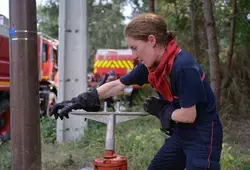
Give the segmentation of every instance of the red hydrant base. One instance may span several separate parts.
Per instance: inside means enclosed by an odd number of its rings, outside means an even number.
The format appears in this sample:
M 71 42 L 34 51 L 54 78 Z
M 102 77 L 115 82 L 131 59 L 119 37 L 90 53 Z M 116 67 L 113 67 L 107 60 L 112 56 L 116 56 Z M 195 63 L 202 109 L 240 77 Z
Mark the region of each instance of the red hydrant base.
M 119 155 L 115 155 L 117 156 L 113 158 L 97 158 L 94 163 L 94 170 L 127 170 L 127 158 L 123 156 Z

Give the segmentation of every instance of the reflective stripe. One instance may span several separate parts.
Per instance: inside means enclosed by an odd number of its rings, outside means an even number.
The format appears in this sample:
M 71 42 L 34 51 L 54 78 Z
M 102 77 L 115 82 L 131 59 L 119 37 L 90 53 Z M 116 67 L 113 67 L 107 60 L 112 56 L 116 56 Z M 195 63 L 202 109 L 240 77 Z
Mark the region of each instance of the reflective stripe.
M 10 81 L 0 81 L 0 85 L 10 85 Z
M 205 73 L 203 72 L 201 79 L 203 81 L 205 78 Z
M 208 167 L 204 169 L 207 170 L 207 168 L 210 169 L 210 164 L 212 152 L 213 147 L 214 133 L 214 121 L 212 121 L 211 136 L 210 144 L 210 148 L 208 158 Z
M 96 60 L 94 63 L 94 69 L 99 68 L 120 68 L 133 69 L 134 65 L 133 66 L 133 61 L 131 60 Z

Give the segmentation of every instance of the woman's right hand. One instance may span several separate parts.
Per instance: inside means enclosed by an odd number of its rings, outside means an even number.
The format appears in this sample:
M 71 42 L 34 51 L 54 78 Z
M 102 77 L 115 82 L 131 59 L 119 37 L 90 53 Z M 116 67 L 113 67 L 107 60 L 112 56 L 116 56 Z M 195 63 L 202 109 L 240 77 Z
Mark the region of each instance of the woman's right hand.
M 176 110 L 174 103 L 171 103 L 162 99 L 155 97 L 150 97 L 144 101 L 144 110 L 149 113 L 155 116 L 160 119 L 161 125 L 161 130 L 165 132 L 166 134 L 171 135 L 172 123 L 173 122 L 171 118 L 172 113 Z
M 91 111 L 96 112 L 100 110 L 101 106 L 98 93 L 96 89 L 92 89 L 92 91 L 83 93 L 75 97 L 70 100 L 55 104 L 52 108 L 50 112 L 50 116 L 54 115 L 57 120 L 58 117 L 62 120 L 64 117 L 69 118 L 69 112 L 72 112 L 70 111 L 75 110 L 82 109 L 86 111 Z

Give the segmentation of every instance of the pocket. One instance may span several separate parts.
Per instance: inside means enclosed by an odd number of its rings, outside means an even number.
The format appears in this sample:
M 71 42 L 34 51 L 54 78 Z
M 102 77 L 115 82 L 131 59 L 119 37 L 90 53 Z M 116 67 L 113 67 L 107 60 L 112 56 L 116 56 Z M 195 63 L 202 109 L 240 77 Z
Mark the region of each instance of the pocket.
M 205 170 L 203 169 L 210 170 L 220 170 L 220 163 L 215 161 L 210 161 L 210 162 L 206 159 L 197 158 L 193 158 L 192 161 L 192 170 Z
M 212 126 L 206 128 L 205 127 L 198 130 L 199 138 L 201 140 L 199 140 L 201 144 L 206 145 L 210 145 L 212 140 L 214 139 L 214 135 L 212 131 L 212 129 L 213 131 Z
M 197 133 L 199 133 L 194 129 L 196 128 L 179 128 L 178 131 L 179 136 L 181 140 L 184 144 L 184 145 L 189 146 L 191 144 L 193 145 L 198 140 L 197 135 L 198 137 Z
M 201 126 L 197 127 L 198 132 L 201 144 L 205 144 L 203 145 L 209 144 L 209 145 L 213 144 L 213 146 L 220 146 L 222 143 L 222 127 L 217 123 L 219 122 L 214 121 L 213 122 L 205 124 Z

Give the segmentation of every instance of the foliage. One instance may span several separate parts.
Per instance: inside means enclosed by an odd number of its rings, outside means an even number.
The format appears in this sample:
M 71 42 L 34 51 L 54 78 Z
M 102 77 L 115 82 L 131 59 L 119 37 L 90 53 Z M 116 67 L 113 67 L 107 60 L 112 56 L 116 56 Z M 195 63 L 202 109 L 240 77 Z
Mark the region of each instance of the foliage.
M 247 16 L 249 13 L 250 5 L 248 1 L 246 0 L 239 0 L 237 4 L 238 4 L 238 8 L 236 30 L 237 30 L 236 33 L 236 44 L 239 45 L 244 45 L 244 47 L 245 47 L 249 46 L 250 40 L 250 32 L 249 34 L 250 26 L 250 20 L 247 20 Z
M 239 114 L 245 118 L 247 118 L 247 113 L 249 113 L 250 106 L 250 102 L 248 94 L 250 90 L 249 81 L 250 73 L 248 70 L 250 64 L 248 59 L 249 53 L 249 49 L 248 51 L 250 32 L 249 34 L 250 21 L 246 17 L 249 12 L 250 6 L 247 0 L 241 0 L 237 1 L 236 26 L 235 43 L 233 59 L 233 69 L 230 74 L 227 67 L 228 61 L 228 51 L 230 32 L 230 27 L 232 16 L 232 12 L 231 1 L 217 0 L 219 1 L 214 1 L 215 8 L 214 9 L 214 17 L 215 15 L 217 37 L 219 41 L 220 51 L 220 65 L 222 73 L 221 78 L 222 76 L 223 82 L 221 88 L 221 105 L 222 107 L 220 112 L 223 117 L 230 117 L 239 118 Z M 181 47 L 186 50 L 191 52 L 193 51 L 192 47 L 193 41 L 198 41 L 191 38 L 190 12 L 190 1 L 170 0 L 167 1 L 163 0 L 158 0 L 156 5 L 157 9 L 157 13 L 163 15 L 166 20 L 169 29 L 176 31 L 178 41 Z M 200 43 L 199 47 L 201 51 L 200 55 L 201 59 L 199 61 L 202 65 L 208 77 L 209 77 L 210 67 L 207 52 L 208 47 L 204 35 L 205 34 L 202 10 L 202 1 L 199 1 L 198 8 L 196 9 L 197 29 L 199 35 Z
M 37 13 L 38 13 L 37 17 L 38 21 L 38 31 L 39 31 L 48 35 L 54 38 L 58 38 L 58 30 L 59 28 L 58 23 L 59 7 L 58 9 L 59 4 L 59 0 L 49 0 L 47 1 L 46 1 L 45 5 L 39 4 L 38 7 Z
M 220 56 L 223 82 L 222 87 L 222 107 L 220 114 L 224 121 L 225 140 L 221 160 L 222 170 L 245 170 L 250 169 L 249 145 L 245 145 L 249 140 L 249 121 L 250 101 L 249 96 L 250 90 L 249 81 L 250 79 L 249 64 L 250 21 L 246 19 L 246 15 L 249 13 L 250 7 L 248 0 L 237 0 L 236 29 L 236 38 L 235 51 L 233 59 L 233 71 L 229 73 L 227 67 L 227 56 L 231 15 L 232 14 L 231 1 L 219 0 L 215 2 L 214 14 L 216 21 L 216 28 L 220 49 Z M 49 118 L 45 118 L 41 120 L 41 135 L 43 143 L 42 148 L 43 169 L 50 170 L 54 170 L 79 169 L 86 166 L 91 166 L 92 161 L 97 157 L 103 155 L 105 138 L 105 125 L 91 121 L 85 136 L 81 140 L 67 144 L 60 144 L 55 143 L 55 121 Z M 148 11 L 148 0 L 101 1 L 97 4 L 95 0 L 88 0 L 89 28 L 89 46 L 92 59 L 96 49 L 101 48 L 120 48 L 125 47 L 124 39 L 123 35 L 124 17 L 122 13 L 126 4 L 132 6 L 132 17 L 142 12 Z M 164 141 L 165 136 L 159 129 L 159 121 L 152 117 L 148 116 L 139 119 L 118 124 L 116 131 L 116 147 L 118 153 L 126 155 L 129 161 L 129 169 L 138 170 L 146 168 L 155 153 Z M 192 39 L 190 32 L 190 1 L 186 0 L 156 0 L 156 13 L 162 14 L 168 24 L 168 28 L 176 32 L 181 47 L 192 52 L 192 43 L 197 40 Z M 45 5 L 39 6 L 38 13 L 39 30 L 47 34 L 56 38 L 58 34 L 58 1 L 52 0 L 48 0 Z M 207 55 L 207 47 L 204 29 L 203 16 L 201 8 L 202 4 L 198 4 L 197 14 L 199 38 L 201 39 L 200 48 L 202 52 L 200 55 L 202 59 L 201 62 L 208 76 L 210 67 Z M 9 143 L 5 144 L 0 144 L 0 169 L 10 169 L 10 152 Z M 137 102 L 143 99 L 139 96 Z M 233 118 L 231 123 L 229 118 Z M 239 120 L 240 117 L 245 120 Z
M 10 142 L 6 143 L 1 143 L 1 140 L 0 143 L 0 154 L 1 152 L 0 157 L 0 169 L 3 170 L 9 170 L 11 166 L 11 153 Z
M 230 115 L 238 112 L 238 103 L 236 102 L 244 103 L 244 109 L 240 109 L 240 113 L 247 113 L 250 104 L 247 96 L 243 94 L 246 91 L 250 91 L 247 85 L 249 74 L 247 70 L 249 66 L 248 57 L 249 53 L 248 48 L 250 37 L 249 28 L 250 30 L 250 22 L 246 17 L 249 11 L 250 6 L 247 0 L 238 0 L 237 3 L 236 26 L 236 35 L 235 52 L 233 56 L 233 73 L 229 75 L 227 68 L 227 56 L 231 16 L 232 12 L 231 1 L 219 0 L 215 2 L 214 15 L 216 19 L 216 28 L 220 49 L 220 55 L 223 81 L 222 88 L 222 112 L 233 104 L 237 104 L 237 107 L 231 107 Z M 140 13 L 148 11 L 148 1 L 144 0 L 137 1 L 131 0 L 99 1 L 91 0 L 88 1 L 89 33 L 89 44 L 90 54 L 89 63 L 93 63 L 93 60 L 96 49 L 101 48 L 122 48 L 126 46 L 124 42 L 123 31 L 123 25 L 124 17 L 122 12 L 128 6 L 132 6 L 132 17 Z M 168 25 L 168 29 L 176 31 L 178 41 L 181 47 L 186 50 L 192 52 L 193 50 L 192 44 L 195 40 L 192 37 L 190 31 L 191 24 L 190 17 L 190 0 L 186 0 L 182 1 L 178 0 L 156 0 L 156 12 L 162 15 L 165 19 Z M 58 28 L 56 25 L 58 18 L 58 0 L 47 0 L 46 5 L 40 5 L 38 9 L 38 15 L 39 29 L 52 36 L 56 34 Z M 199 34 L 200 43 L 199 47 L 200 49 L 199 60 L 205 70 L 208 77 L 210 68 L 207 52 L 207 46 L 204 28 L 202 8 L 202 1 L 198 1 L 196 12 L 197 22 L 197 30 Z M 91 72 L 93 64 L 89 64 L 89 69 Z
M 249 154 L 250 150 L 249 150 L 245 152 L 241 152 L 234 150 L 235 149 L 231 146 L 228 146 L 230 145 L 224 143 L 223 146 L 221 162 L 222 166 L 222 170 L 240 170 L 238 169 L 244 170 L 245 168 L 245 170 L 249 169 L 250 165 L 250 157 L 246 154 Z
M 121 12 L 122 10 L 122 6 L 121 6 L 123 1 L 119 1 L 117 0 L 112 3 L 106 2 L 107 3 L 100 1 L 98 5 L 92 0 L 93 1 L 88 1 L 88 22 L 89 42 L 90 58 L 89 63 L 93 63 L 94 56 L 97 49 L 104 49 L 106 48 L 111 49 L 115 49 L 124 48 L 124 42 L 123 33 L 124 27 L 123 20 L 125 19 Z M 90 70 L 94 69 L 92 68 L 93 64 L 90 64 L 89 70 Z
M 143 12 L 148 12 L 149 10 L 149 0 L 127 0 L 127 5 L 130 5 L 132 8 L 132 13 L 130 18 L 131 18 Z
M 93 70 L 93 61 L 96 50 L 102 48 L 106 48 L 115 49 L 124 48 L 125 45 L 123 35 L 124 26 L 123 21 L 124 21 L 124 17 L 121 12 L 124 10 L 122 5 L 126 2 L 123 0 L 122 1 L 114 0 L 112 4 L 111 2 L 102 0 L 98 3 L 94 0 L 87 0 L 88 20 L 88 43 L 90 54 L 89 63 L 89 70 Z M 47 0 L 46 3 L 38 6 L 38 30 L 46 34 L 55 38 L 58 38 L 58 28 L 59 5 L 58 0 Z
M 41 129 L 41 138 L 43 143 L 54 143 L 56 139 L 56 120 L 52 118 L 48 117 L 43 117 L 40 119 Z
M 97 157 L 101 157 L 104 153 L 106 126 L 107 125 L 89 120 L 89 126 L 85 133 L 85 136 L 75 142 L 59 144 L 57 143 L 42 143 L 42 166 L 44 170 L 57 170 L 80 169 L 84 167 L 91 167 L 93 162 Z M 125 155 L 128 159 L 128 164 L 129 170 L 142 170 L 146 168 L 157 151 L 161 146 L 167 136 L 159 130 L 159 120 L 151 116 L 147 116 L 138 119 L 117 124 L 115 133 L 116 137 L 116 151 L 118 154 Z M 231 140 L 230 143 L 223 143 L 223 150 L 221 160 L 222 170 L 247 170 L 250 165 L 250 149 L 244 149 L 232 143 L 236 141 Z M 9 170 L 11 165 L 10 143 L 3 144 L 0 144 L 0 169 Z M 49 134 L 53 134 L 54 130 L 55 126 L 54 122 L 48 119 L 47 124 L 41 123 L 41 129 L 47 129 Z M 51 136 L 46 136 L 42 135 L 42 141 L 51 141 Z M 50 129 L 46 127 L 54 127 Z

